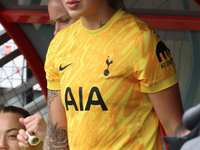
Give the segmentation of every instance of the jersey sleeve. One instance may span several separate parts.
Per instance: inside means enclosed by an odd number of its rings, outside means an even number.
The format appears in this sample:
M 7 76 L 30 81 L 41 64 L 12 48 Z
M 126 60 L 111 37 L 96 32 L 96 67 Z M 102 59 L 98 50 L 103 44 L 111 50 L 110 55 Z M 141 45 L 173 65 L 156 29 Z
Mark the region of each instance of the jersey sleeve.
M 45 65 L 45 69 L 47 82 L 47 88 L 51 90 L 60 90 L 60 80 L 59 75 L 56 69 L 55 65 L 56 51 L 55 53 L 56 47 L 55 49 L 56 43 L 56 37 L 54 37 L 54 38 L 51 42 L 48 49 L 46 57 Z
M 140 83 L 141 91 L 145 93 L 154 93 L 165 89 L 177 83 L 178 81 L 176 73 L 175 65 L 170 51 L 163 42 L 159 35 L 153 30 L 149 29 L 142 32 L 137 38 L 134 43 L 132 57 L 133 66 L 135 74 L 135 76 L 139 82 Z

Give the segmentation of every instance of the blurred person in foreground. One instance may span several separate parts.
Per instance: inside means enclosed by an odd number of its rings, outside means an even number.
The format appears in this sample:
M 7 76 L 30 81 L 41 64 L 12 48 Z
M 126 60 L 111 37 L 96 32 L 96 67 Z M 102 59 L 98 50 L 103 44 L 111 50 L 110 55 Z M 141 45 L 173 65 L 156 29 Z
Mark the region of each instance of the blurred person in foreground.
M 50 18 L 50 19 L 55 26 L 54 35 L 54 36 L 62 29 L 72 24 L 77 20 L 79 19 L 75 18 L 71 18 L 66 10 L 63 5 L 61 0 L 50 0 L 48 6 L 48 10 Z
M 30 114 L 25 110 L 21 108 L 13 106 L 8 106 L 0 109 L 0 149 L 11 150 L 42 150 L 43 143 L 42 141 L 36 146 L 30 146 L 26 147 L 20 146 L 20 141 L 17 139 L 18 133 L 21 130 L 25 131 L 26 129 L 26 127 L 22 124 L 19 121 L 20 118 L 26 118 L 30 116 Z M 28 144 L 28 140 L 26 143 Z M 28 139 L 28 136 L 27 137 Z

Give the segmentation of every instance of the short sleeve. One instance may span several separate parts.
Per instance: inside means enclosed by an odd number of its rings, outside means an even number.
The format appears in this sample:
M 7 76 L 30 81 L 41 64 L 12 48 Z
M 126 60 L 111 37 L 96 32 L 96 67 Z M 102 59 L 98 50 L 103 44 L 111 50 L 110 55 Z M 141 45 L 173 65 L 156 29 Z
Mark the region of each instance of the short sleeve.
M 55 53 L 56 47 L 55 49 L 56 43 L 56 37 L 54 37 L 54 38 L 51 42 L 48 49 L 46 57 L 45 65 L 45 69 L 47 82 L 47 88 L 51 90 L 60 90 L 60 80 L 59 75 L 56 69 L 55 65 L 56 51 Z
M 150 30 L 143 31 L 137 38 L 134 43 L 133 48 L 132 57 L 133 67 L 135 74 L 136 77 L 140 84 L 141 90 L 142 92 L 147 93 L 154 93 L 165 89 L 177 83 L 178 81 L 176 73 L 175 65 L 170 51 L 163 42 L 162 40 L 157 33 L 153 30 L 149 29 Z

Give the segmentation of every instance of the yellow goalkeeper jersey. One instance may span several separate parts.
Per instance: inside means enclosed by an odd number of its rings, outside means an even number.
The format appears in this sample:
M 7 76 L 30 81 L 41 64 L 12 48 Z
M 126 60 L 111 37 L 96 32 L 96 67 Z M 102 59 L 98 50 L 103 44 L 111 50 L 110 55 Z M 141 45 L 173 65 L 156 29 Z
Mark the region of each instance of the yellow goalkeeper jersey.
M 70 150 L 162 150 L 162 145 L 159 127 L 159 120 L 146 93 L 154 93 L 167 88 L 177 83 L 177 79 L 175 67 L 170 51 L 165 45 L 157 33 L 142 20 L 122 10 L 118 10 L 114 16 L 102 28 L 95 30 L 89 30 L 84 27 L 80 19 L 70 26 L 61 30 L 50 43 L 46 58 L 45 67 L 48 89 L 53 90 L 61 90 L 61 95 L 62 103 L 66 110 L 69 144 Z

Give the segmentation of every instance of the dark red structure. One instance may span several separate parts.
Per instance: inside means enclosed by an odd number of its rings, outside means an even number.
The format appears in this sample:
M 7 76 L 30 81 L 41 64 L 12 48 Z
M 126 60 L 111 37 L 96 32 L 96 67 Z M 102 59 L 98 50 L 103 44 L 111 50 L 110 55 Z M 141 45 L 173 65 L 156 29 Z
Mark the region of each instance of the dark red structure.
M 159 15 L 152 15 L 134 14 L 137 16 L 141 18 L 147 22 L 151 27 L 159 29 L 165 29 L 184 30 L 193 30 L 200 31 L 200 17 L 196 17 L 180 16 Z M 47 11 L 34 11 L 16 10 L 2 10 L 0 15 L 4 18 L 6 22 L 11 23 L 38 23 L 49 24 L 52 22 L 49 20 L 49 16 Z M 197 3 L 200 3 L 200 1 L 198 0 L 194 1 Z
M 193 0 L 196 4 L 200 7 L 200 0 Z
M 30 42 L 22 31 L 17 24 L 16 24 L 9 20 L 13 17 L 12 14 L 7 13 L 10 12 L 10 11 L 4 9 L 3 6 L 0 5 L 0 22 L 3 26 L 7 32 L 10 37 L 12 38 L 27 61 L 34 75 L 41 87 L 42 91 L 46 98 L 47 98 L 47 91 L 46 84 L 47 86 L 45 75 L 44 66 L 42 62 Z M 20 18 L 23 18 L 22 12 L 21 15 L 17 15 L 19 19 Z M 48 17 L 47 15 L 46 19 L 46 21 Z M 26 20 L 24 19 L 23 19 L 24 21 Z M 38 13 L 33 13 L 36 14 Z M 5 15 L 8 14 L 10 15 Z M 32 14 L 31 16 L 33 16 Z

